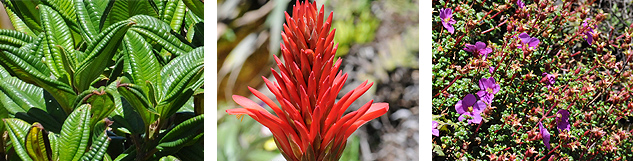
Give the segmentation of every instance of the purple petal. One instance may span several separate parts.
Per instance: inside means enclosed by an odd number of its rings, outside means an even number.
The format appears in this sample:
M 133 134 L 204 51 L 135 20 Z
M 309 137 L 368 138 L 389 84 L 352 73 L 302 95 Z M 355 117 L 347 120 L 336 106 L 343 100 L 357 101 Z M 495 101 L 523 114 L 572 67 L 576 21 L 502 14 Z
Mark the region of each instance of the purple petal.
M 517 3 L 518 7 L 520 8 L 524 8 L 525 6 L 525 4 L 520 0 L 518 0 Z
M 541 122 L 539 122 L 539 129 L 541 136 L 542 134 L 544 144 L 545 144 L 548 149 L 548 151 L 551 147 L 549 143 L 550 139 L 550 134 L 547 130 L 547 129 L 544 128 Z
M 526 33 L 521 33 L 519 36 L 520 40 L 521 38 L 522 44 L 526 44 L 530 39 L 531 37 Z
M 462 106 L 469 107 L 469 106 L 473 106 L 475 103 L 477 101 L 475 96 L 471 94 L 467 94 L 464 98 L 463 101 Z
M 489 72 L 492 74 L 494 71 L 494 67 L 493 66 L 489 66 Z
M 476 94 L 481 98 L 482 98 L 488 93 L 486 91 L 482 89 L 483 90 L 478 91 Z
M 473 114 L 473 119 L 467 121 L 470 123 L 479 124 L 480 124 L 482 120 L 482 119 L 481 115 L 477 114 L 475 114 L 474 116 Z
M 570 131 L 569 117 L 570 115 L 568 111 L 563 109 L 557 112 L 557 116 L 558 115 L 562 116 L 559 118 L 557 117 L 556 119 L 557 123 L 557 127 L 559 131 L 565 130 Z
M 459 100 L 455 106 L 455 108 L 458 114 L 462 114 L 466 112 L 466 111 L 463 106 L 462 102 L 464 101 L 460 100 Z
M 444 26 L 448 31 L 449 33 L 453 34 L 454 32 L 454 27 L 452 25 L 448 24 L 449 25 L 444 25 Z
M 486 56 L 493 51 L 492 50 L 491 48 L 487 48 L 479 50 L 479 53 L 482 55 Z
M 486 44 L 482 42 L 478 41 L 475 45 L 477 50 L 480 50 L 485 48 L 486 46 Z
M 447 16 L 446 13 L 447 9 L 440 9 L 440 16 L 442 23 Z
M 455 24 L 456 22 L 456 20 L 452 18 L 447 22 L 450 24 Z
M 485 103 L 480 100 L 481 101 L 477 101 L 477 102 L 473 107 L 473 111 L 472 113 L 476 115 L 478 115 L 487 107 Z
M 460 120 L 460 122 L 464 120 L 465 118 L 466 113 L 465 113 L 461 115 L 460 115 L 458 119 L 459 122 Z
M 439 124 L 438 122 L 434 121 L 432 121 L 432 134 L 435 136 L 439 136 L 439 129 L 438 131 L 437 127 Z
M 588 44 L 592 44 L 593 38 L 593 34 L 592 36 L 591 32 L 585 32 L 585 37 L 586 35 L 585 40 L 586 40 Z
M 582 23 L 583 27 L 587 27 L 588 26 L 588 22 L 590 19 L 591 18 L 587 18 L 583 21 L 583 25 Z
M 464 49 L 462 49 L 468 52 L 471 52 L 472 53 L 476 51 L 475 46 L 470 44 L 466 44 Z
M 535 48 L 540 42 L 540 40 L 536 38 L 531 38 L 529 41 L 528 47 L 533 48 Z
M 478 83 L 480 90 L 482 90 L 482 91 L 486 89 L 487 85 L 487 79 L 485 78 L 481 78 Z

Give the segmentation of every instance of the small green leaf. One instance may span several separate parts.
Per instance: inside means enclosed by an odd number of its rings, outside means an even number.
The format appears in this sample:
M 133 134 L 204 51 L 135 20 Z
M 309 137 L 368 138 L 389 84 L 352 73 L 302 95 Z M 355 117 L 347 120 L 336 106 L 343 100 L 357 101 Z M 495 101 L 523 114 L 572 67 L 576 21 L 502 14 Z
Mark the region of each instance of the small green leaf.
M 11 140 L 13 147 L 15 151 L 21 160 L 25 161 L 32 161 L 32 159 L 30 158 L 25 146 L 25 139 L 30 126 L 28 123 L 19 119 L 3 119 L 4 123 L 7 128 L 8 134 Z

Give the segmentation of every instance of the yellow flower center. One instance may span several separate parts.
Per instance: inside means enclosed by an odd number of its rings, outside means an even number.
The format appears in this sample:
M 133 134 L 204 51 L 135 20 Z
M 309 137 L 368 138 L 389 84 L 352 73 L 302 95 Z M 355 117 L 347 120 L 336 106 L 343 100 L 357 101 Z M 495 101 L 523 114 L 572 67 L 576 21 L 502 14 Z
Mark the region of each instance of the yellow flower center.
M 449 22 L 450 21 L 450 17 L 448 17 L 444 19 L 444 22 Z
M 493 93 L 493 89 L 491 88 L 487 88 L 486 90 L 487 92 L 492 94 Z
M 473 106 L 469 106 L 468 108 L 468 112 L 473 112 Z

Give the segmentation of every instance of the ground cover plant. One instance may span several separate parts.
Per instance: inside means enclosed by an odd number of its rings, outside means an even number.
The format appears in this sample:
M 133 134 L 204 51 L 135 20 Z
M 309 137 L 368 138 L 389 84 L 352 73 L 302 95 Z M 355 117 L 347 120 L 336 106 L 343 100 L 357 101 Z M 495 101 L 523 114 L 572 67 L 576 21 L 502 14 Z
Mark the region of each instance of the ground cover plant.
M 633 143 L 630 139 L 633 104 L 631 100 L 632 68 L 633 51 L 631 41 L 633 16 L 630 12 L 631 1 L 591 0 L 569 0 L 561 1 L 539 0 L 433 0 L 433 51 L 432 55 L 433 71 L 432 117 L 433 159 L 440 160 L 633 160 Z
M 15 30 L 0 29 L 0 116 L 3 120 L 0 130 L 4 137 L 0 140 L 0 160 L 198 160 L 203 160 L 203 123 L 204 117 L 202 104 L 204 63 L 203 32 L 203 1 L 193 0 L 171 1 L 113 1 L 56 1 L 52 0 L 34 1 L 17 1 L 1 0 Z

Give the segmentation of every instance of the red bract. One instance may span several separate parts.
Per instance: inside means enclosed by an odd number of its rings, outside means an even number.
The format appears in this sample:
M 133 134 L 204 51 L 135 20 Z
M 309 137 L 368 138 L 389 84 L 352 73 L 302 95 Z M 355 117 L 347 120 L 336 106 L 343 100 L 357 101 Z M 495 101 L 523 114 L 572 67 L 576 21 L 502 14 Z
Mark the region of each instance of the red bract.
M 388 103 L 375 103 L 371 100 L 359 109 L 343 116 L 344 112 L 351 104 L 371 87 L 373 83 L 365 82 L 342 97 L 339 101 L 335 102 L 337 96 L 347 78 L 347 74 L 337 71 L 341 64 L 341 58 L 334 62 L 334 57 L 338 45 L 335 46 L 333 41 L 335 29 L 330 32 L 332 12 L 324 23 L 324 11 L 323 7 L 318 11 L 315 3 L 301 3 L 297 1 L 298 5 L 293 7 L 293 18 L 286 13 L 286 22 L 282 36 L 281 51 L 284 62 L 274 55 L 279 70 L 270 69 L 278 82 L 274 83 L 263 77 L 265 84 L 279 102 L 279 106 L 272 100 L 253 88 L 249 87 L 250 91 L 275 111 L 275 116 L 256 103 L 244 97 L 236 95 L 233 96 L 234 101 L 244 108 L 226 110 L 230 114 L 246 114 L 270 129 L 281 152 L 287 160 L 338 160 L 343 152 L 348 137 L 363 124 L 384 114 L 388 111 Z

